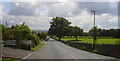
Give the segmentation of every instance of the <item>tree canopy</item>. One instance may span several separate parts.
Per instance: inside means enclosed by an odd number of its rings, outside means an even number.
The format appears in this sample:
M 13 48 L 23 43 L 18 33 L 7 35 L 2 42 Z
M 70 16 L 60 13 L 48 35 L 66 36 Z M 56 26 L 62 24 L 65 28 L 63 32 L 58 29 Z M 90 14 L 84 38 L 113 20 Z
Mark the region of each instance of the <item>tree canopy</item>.
M 24 40 L 32 40 L 33 44 L 36 45 L 39 43 L 39 38 L 36 34 L 32 33 L 32 32 L 29 27 L 25 24 L 25 21 L 24 23 L 19 25 L 17 23 L 15 26 L 7 27 L 3 25 L 2 26 L 2 35 L 3 35 L 2 39 L 5 40 L 16 40 L 17 44 L 17 47 L 20 47 L 21 42 L 19 41 Z
M 48 33 L 51 35 L 54 35 L 58 37 L 59 39 L 60 40 L 63 35 L 64 37 L 65 28 L 69 26 L 71 23 L 72 22 L 70 22 L 64 18 L 62 17 L 55 17 L 55 19 L 54 17 L 50 23 L 50 28 Z

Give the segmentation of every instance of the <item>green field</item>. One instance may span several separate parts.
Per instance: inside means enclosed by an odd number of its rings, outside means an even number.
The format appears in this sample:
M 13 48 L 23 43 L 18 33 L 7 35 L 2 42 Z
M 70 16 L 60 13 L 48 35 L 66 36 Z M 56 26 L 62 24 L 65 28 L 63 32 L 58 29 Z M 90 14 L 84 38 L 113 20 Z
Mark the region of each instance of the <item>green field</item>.
M 104 38 L 101 37 L 97 37 L 100 39 L 97 39 L 96 43 L 98 44 L 120 44 L 120 42 L 118 43 L 119 39 L 115 38 L 109 38 L 111 37 L 106 38 L 108 37 L 102 37 Z M 87 43 L 93 43 L 93 41 L 92 37 L 79 37 L 78 40 L 80 41 L 74 41 L 74 42 Z M 72 40 L 76 40 L 76 38 L 72 37 L 65 36 L 65 37 L 60 40 L 68 41 Z

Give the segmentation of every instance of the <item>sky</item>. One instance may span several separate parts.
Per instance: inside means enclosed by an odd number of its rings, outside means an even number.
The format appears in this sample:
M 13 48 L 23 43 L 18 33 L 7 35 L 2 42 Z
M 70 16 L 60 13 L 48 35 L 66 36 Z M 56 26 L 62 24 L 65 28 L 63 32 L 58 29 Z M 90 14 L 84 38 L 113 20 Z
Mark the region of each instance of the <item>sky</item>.
M 50 22 L 53 17 L 63 17 L 72 22 L 71 26 L 77 26 L 83 29 L 87 32 L 88 31 L 93 27 L 93 12 L 91 12 L 91 10 L 95 10 L 96 12 L 96 17 L 95 15 L 96 21 L 96 26 L 98 26 L 98 28 L 107 29 L 114 28 L 118 28 L 118 3 L 111 0 L 110 2 L 71 2 L 59 2 L 61 1 L 55 2 L 2 2 L 0 6 L 0 18 L 2 18 L 2 24 L 6 25 L 5 24 L 6 20 L 9 26 L 17 24 L 22 24 L 24 22 L 31 28 L 29 29 L 36 30 L 48 30 L 50 26 Z

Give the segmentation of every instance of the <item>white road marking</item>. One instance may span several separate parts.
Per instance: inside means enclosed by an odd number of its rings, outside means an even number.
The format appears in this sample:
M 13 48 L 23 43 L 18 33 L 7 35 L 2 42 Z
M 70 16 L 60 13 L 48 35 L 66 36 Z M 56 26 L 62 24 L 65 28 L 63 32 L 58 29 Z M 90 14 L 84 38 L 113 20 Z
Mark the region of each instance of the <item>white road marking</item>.
M 34 53 L 36 52 L 32 52 L 32 53 L 23 58 L 24 59 L 25 59 Z
M 71 56 L 75 59 L 78 59 L 72 55 L 69 56 Z

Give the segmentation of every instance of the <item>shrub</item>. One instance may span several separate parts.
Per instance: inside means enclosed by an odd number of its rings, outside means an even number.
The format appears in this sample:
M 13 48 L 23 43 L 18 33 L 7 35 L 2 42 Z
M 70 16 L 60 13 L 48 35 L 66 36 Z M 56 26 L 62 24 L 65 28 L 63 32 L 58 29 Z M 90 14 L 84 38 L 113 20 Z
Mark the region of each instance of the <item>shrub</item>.
M 46 39 L 47 35 L 47 33 L 43 32 L 41 32 L 39 37 L 41 38 L 39 39 Z

